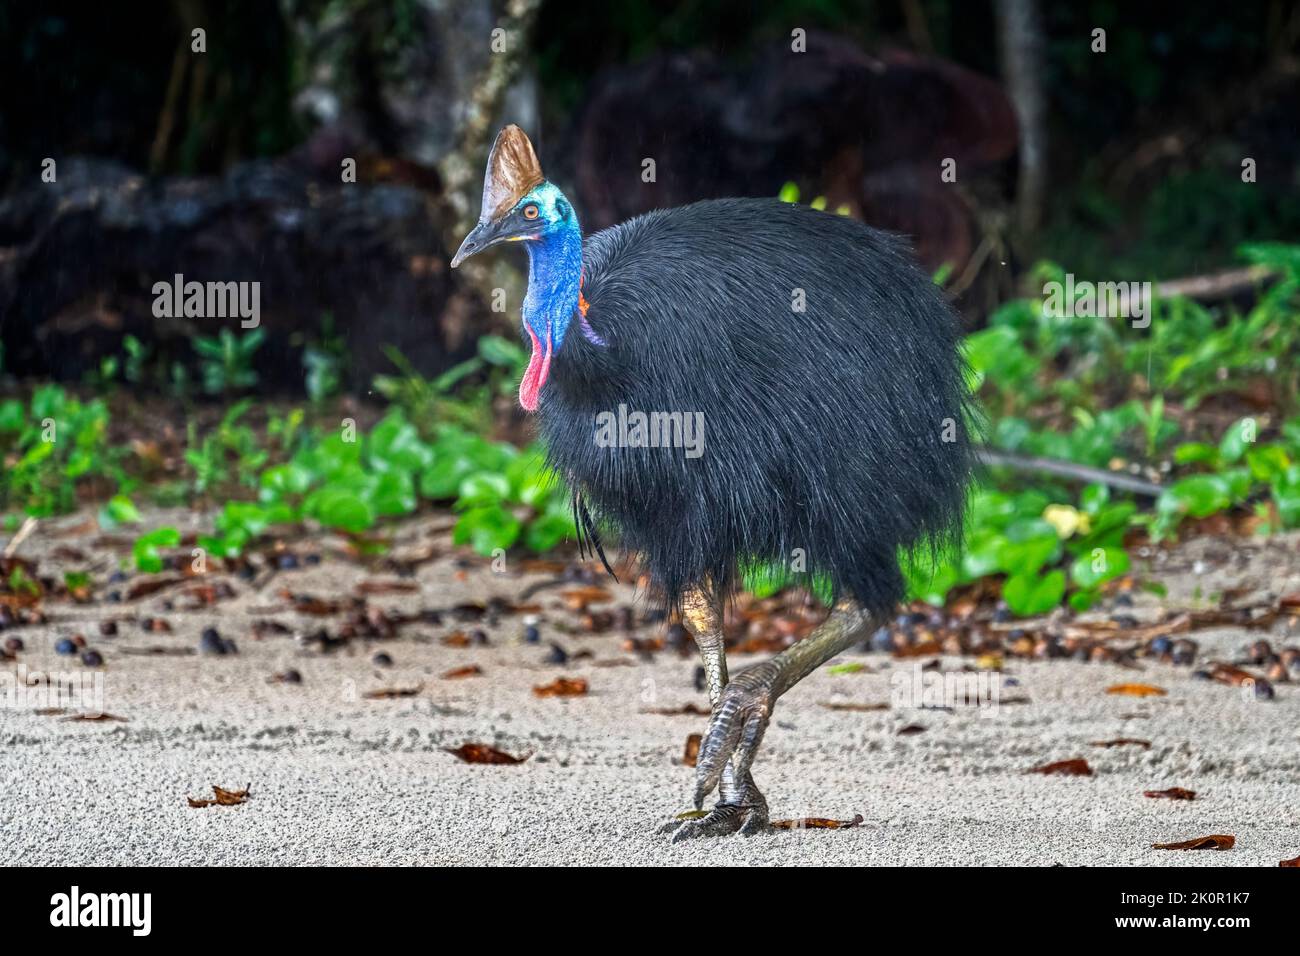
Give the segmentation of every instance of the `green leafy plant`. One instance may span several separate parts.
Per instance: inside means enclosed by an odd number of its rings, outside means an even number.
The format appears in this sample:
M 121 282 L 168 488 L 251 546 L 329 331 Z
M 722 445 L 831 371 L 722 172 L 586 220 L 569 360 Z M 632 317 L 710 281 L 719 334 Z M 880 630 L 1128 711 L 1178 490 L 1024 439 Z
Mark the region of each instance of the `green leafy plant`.
M 108 409 L 102 399 L 83 402 L 56 385 L 46 385 L 36 389 L 26 405 L 17 397 L 0 401 L 0 455 L 5 465 L 0 471 L 0 507 L 18 506 L 32 516 L 43 517 L 68 511 L 76 505 L 79 484 L 95 479 L 105 479 L 122 488 L 131 483 L 121 467 L 122 451 L 110 447 L 107 439 Z
M 223 328 L 216 337 L 195 339 L 194 346 L 199 358 L 201 380 L 204 392 L 210 395 L 226 394 L 245 390 L 254 387 L 258 380 L 252 364 L 255 353 L 265 340 L 265 330 L 259 327 L 237 336 L 230 328 Z
M 441 423 L 452 423 L 481 434 L 491 428 L 493 398 L 513 393 L 527 363 L 527 356 L 521 346 L 498 336 L 487 335 L 479 339 L 475 356 L 457 364 L 432 380 L 422 377 L 399 351 L 389 348 L 385 353 L 402 374 L 396 376 L 380 375 L 374 379 L 375 390 L 404 409 L 410 419 L 427 435 Z
M 163 557 L 160 550 L 179 546 L 181 539 L 180 533 L 176 528 L 168 526 L 152 530 L 138 537 L 133 544 L 133 557 L 136 568 L 142 572 L 155 573 L 163 569 Z

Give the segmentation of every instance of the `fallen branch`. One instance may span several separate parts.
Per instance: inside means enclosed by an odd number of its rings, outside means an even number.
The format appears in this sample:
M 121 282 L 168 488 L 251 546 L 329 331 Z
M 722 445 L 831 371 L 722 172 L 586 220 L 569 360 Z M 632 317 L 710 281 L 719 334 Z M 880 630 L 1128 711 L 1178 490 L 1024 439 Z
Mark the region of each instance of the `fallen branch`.
M 14 556 L 21 545 L 35 530 L 38 524 L 38 519 L 31 517 L 27 517 L 19 529 L 12 537 L 5 547 L 3 553 L 3 558 L 10 558 Z
M 1165 490 L 1161 485 L 1128 475 L 1062 460 L 1032 456 L 1025 456 L 980 446 L 976 449 L 978 457 L 986 465 L 1012 468 L 1016 470 L 1050 474 L 1076 481 L 1087 483 L 1096 483 L 1150 497 L 1157 497 Z
M 1165 281 L 1156 284 L 1155 291 L 1159 298 L 1184 297 L 1202 301 L 1211 301 L 1224 299 L 1253 288 L 1261 282 L 1277 276 L 1277 271 L 1266 266 L 1250 266 L 1204 275 Z

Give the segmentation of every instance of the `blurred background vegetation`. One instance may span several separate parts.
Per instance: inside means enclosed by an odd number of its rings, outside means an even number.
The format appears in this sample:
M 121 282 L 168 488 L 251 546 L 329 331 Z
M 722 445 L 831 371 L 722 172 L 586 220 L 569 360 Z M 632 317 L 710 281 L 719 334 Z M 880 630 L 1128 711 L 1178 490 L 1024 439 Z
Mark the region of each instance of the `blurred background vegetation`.
M 1264 534 L 1300 526 L 1300 244 L 1300 11 L 1282 0 L 1219 5 L 852 0 L 662 3 L 649 0 L 284 0 L 273 3 L 180 1 L 119 4 L 0 4 L 0 455 L 0 508 L 7 525 L 92 505 L 105 526 L 136 524 L 145 506 L 188 504 L 217 510 L 209 548 L 234 560 L 276 529 L 315 521 L 381 547 L 385 521 L 434 505 L 458 510 L 457 539 L 479 550 L 563 547 L 573 532 L 566 491 L 547 474 L 513 398 L 524 353 L 516 343 L 522 257 L 452 275 L 445 263 L 476 204 L 485 147 L 503 120 L 534 132 L 549 174 L 574 196 L 585 226 L 597 229 L 646 208 L 727 193 L 801 198 L 909 235 L 962 314 L 991 446 L 1012 455 L 1054 458 L 1095 470 L 1076 474 L 994 466 L 973 502 L 966 555 L 911 567 L 914 596 L 937 602 L 992 580 L 1015 613 L 1039 614 L 1065 602 L 1083 610 L 1179 533 Z M 188 278 L 261 281 L 264 324 L 161 322 L 151 314 L 149 288 L 181 271 Z M 1107 318 L 1048 316 L 1045 282 L 1085 279 L 1157 283 L 1149 328 Z M 135 565 L 156 571 L 180 535 L 168 527 L 139 536 Z M 641 156 L 657 158 L 659 182 L 639 182 Z M 794 29 L 808 31 L 805 59 L 790 58 Z M 956 184 L 939 179 L 943 158 L 957 157 Z M 490 309 L 490 289 L 508 289 L 506 312 Z M 340 182 L 341 161 L 356 160 L 356 183 Z M 1137 479 L 1145 492 L 1104 480 L 1107 474 Z M 781 576 L 758 575 L 756 589 L 782 587 Z M 41 181 L 45 159 L 57 161 L 57 182 Z M 341 438 L 339 421 L 354 422 L 360 440 Z

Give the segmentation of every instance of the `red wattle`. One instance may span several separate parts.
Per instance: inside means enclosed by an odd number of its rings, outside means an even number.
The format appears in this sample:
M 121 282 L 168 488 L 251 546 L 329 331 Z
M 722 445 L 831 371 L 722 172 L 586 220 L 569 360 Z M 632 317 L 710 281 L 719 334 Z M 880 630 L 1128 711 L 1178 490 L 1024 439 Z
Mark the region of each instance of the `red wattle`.
M 552 340 L 548 329 L 547 339 L 544 354 L 537 336 L 530 326 L 525 325 L 532 341 L 532 352 L 528 366 L 521 381 L 519 394 L 521 406 L 529 412 L 534 412 L 538 409 L 540 391 L 548 376 L 552 353 Z

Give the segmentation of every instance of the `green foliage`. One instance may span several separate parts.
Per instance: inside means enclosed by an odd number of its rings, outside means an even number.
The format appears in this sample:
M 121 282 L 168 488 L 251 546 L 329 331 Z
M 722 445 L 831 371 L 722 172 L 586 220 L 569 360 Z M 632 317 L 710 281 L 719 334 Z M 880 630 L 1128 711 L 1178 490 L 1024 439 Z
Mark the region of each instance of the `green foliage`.
M 228 328 L 221 329 L 218 336 L 210 338 L 198 337 L 193 344 L 199 357 L 200 372 L 204 393 L 211 395 L 222 395 L 249 389 L 257 384 L 257 376 L 252 366 L 253 357 L 265 338 L 265 330 L 259 327 L 238 336 Z
M 217 426 L 200 440 L 197 435 L 197 426 L 191 421 L 188 427 L 188 447 L 183 457 L 193 472 L 193 492 L 201 497 L 216 488 L 233 481 L 245 487 L 255 487 L 258 473 L 268 460 L 270 454 L 263 448 L 253 428 L 241 421 L 253 404 L 253 399 L 244 399 L 230 406 Z
M 133 555 L 135 564 L 138 570 L 149 573 L 155 573 L 162 570 L 163 564 L 161 549 L 178 547 L 181 539 L 179 531 L 173 527 L 168 526 L 155 529 L 138 537 L 133 544 Z
M 1138 510 L 1130 501 L 1111 502 L 1109 488 L 1094 484 L 1085 487 L 1071 504 L 1037 490 L 1002 492 L 983 486 L 973 496 L 966 515 L 967 542 L 959 558 L 942 554 L 936 560 L 923 551 L 906 556 L 903 565 L 912 597 L 938 605 L 943 603 L 952 589 L 995 574 L 1004 577 L 1003 596 L 1012 612 L 1024 616 L 1042 614 L 1058 605 L 1071 587 L 1075 607 L 1091 605 L 1103 584 L 1130 571 L 1130 561 L 1122 542 Z
M 762 599 L 773 595 L 790 586 L 800 586 L 805 588 L 824 604 L 830 605 L 833 599 L 832 587 L 829 578 L 821 574 L 812 574 L 784 565 L 752 561 L 741 564 L 740 575 L 742 586 L 756 597 Z
M 486 432 L 492 425 L 493 398 L 512 394 L 529 359 L 521 345 L 497 336 L 489 335 L 479 338 L 476 356 L 459 363 L 432 380 L 421 376 L 398 350 L 386 348 L 385 353 L 402 374 L 395 376 L 377 376 L 373 383 L 379 393 L 403 408 L 423 433 L 428 433 L 440 423 L 453 423 L 478 433 Z
M 1300 484 L 1300 467 L 1295 463 L 1300 457 L 1300 418 L 1294 418 L 1285 424 L 1277 441 L 1258 442 L 1256 419 L 1243 418 L 1227 428 L 1217 444 L 1197 441 L 1182 443 L 1174 450 L 1174 461 L 1180 465 L 1203 470 L 1179 478 L 1162 493 L 1156 504 L 1157 517 L 1152 526 L 1159 537 L 1170 534 L 1184 518 L 1204 518 L 1252 501 L 1261 505 L 1258 511 L 1265 520 L 1261 529 L 1269 531 L 1300 527 L 1300 513 L 1297 509 L 1296 491 Z M 1275 512 L 1265 505 L 1271 499 Z
M 792 203 L 799 203 L 801 193 L 797 184 L 793 182 L 785 182 L 778 193 L 778 199 L 783 202 Z M 811 208 L 821 211 L 825 211 L 829 201 L 825 195 L 817 195 L 807 203 Z M 851 209 L 846 205 L 840 205 L 835 210 L 836 215 L 847 216 L 851 214 Z
M 438 426 L 430 440 L 423 438 L 401 408 L 395 407 L 367 434 L 352 431 L 351 425 L 327 434 L 309 433 L 286 461 L 262 469 L 254 478 L 258 501 L 229 501 L 216 516 L 214 534 L 201 537 L 199 544 L 217 557 L 236 557 L 272 527 L 310 522 L 348 534 L 361 535 L 375 530 L 384 519 L 415 513 L 422 500 L 450 503 L 460 514 L 452 536 L 485 556 L 520 543 L 537 552 L 547 551 L 575 533 L 566 490 L 543 466 L 538 448 L 519 450 L 503 443 L 495 443 L 453 424 Z
M 966 550 L 960 562 L 911 558 L 906 567 L 912 597 L 940 603 L 952 589 L 992 574 L 1004 577 L 1003 596 L 1014 614 L 1042 614 L 1067 597 L 1075 609 L 1089 608 L 1107 582 L 1132 571 L 1125 536 L 1169 537 L 1185 522 L 1252 505 L 1264 531 L 1300 526 L 1300 416 L 1285 420 L 1272 436 L 1259 435 L 1256 419 L 1242 418 L 1217 435 L 1187 435 L 1189 414 L 1209 400 L 1230 401 L 1255 380 L 1269 380 L 1282 413 L 1296 413 L 1300 397 L 1295 369 L 1300 368 L 1300 246 L 1255 243 L 1238 250 L 1246 261 L 1275 271 L 1279 277 L 1247 312 L 1214 310 L 1182 298 L 1155 302 L 1149 326 L 1141 328 L 1125 319 L 1062 315 L 1044 307 L 1046 295 L 1011 301 L 992 314 L 988 328 L 968 336 L 964 346 L 974 385 L 989 412 L 989 443 L 1004 450 L 1070 461 L 1105 469 L 1141 464 L 1154 473 L 1163 460 L 1170 472 L 1152 511 L 1140 510 L 1135 502 L 1114 501 L 1106 487 L 1094 484 L 1077 495 L 1048 479 L 1024 489 L 1011 474 L 990 468 L 991 486 L 979 490 L 968 509 Z M 1032 270 L 1032 287 L 1065 280 L 1065 270 L 1045 262 Z M 1149 395 L 1131 398 L 1135 384 Z
M 69 511 L 76 505 L 79 482 L 105 476 L 120 487 L 131 484 L 120 466 L 122 451 L 110 447 L 107 440 L 108 408 L 101 398 L 84 403 L 55 384 L 37 388 L 27 404 L 16 398 L 0 400 L 0 457 L 5 465 L 0 471 L 0 508 L 17 507 L 38 518 Z
M 123 366 L 124 377 L 127 382 L 134 385 L 138 385 L 144 383 L 146 365 L 153 351 L 133 335 L 127 333 L 123 340 L 123 350 L 126 356 Z
M 304 349 L 303 357 L 305 389 L 310 400 L 316 404 L 338 393 L 341 382 L 341 362 L 338 356 L 328 351 L 310 346 Z
M 306 392 L 312 403 L 318 404 L 337 394 L 342 386 L 347 352 L 347 343 L 336 330 L 333 314 L 327 312 L 322 318 L 318 339 L 315 343 L 306 345 L 303 351 L 304 383 Z
M 123 494 L 116 494 L 100 510 L 98 516 L 98 522 L 101 528 L 110 529 L 123 524 L 134 524 L 140 521 L 141 517 L 136 507 L 129 497 Z

